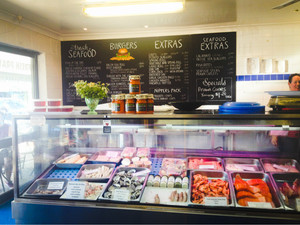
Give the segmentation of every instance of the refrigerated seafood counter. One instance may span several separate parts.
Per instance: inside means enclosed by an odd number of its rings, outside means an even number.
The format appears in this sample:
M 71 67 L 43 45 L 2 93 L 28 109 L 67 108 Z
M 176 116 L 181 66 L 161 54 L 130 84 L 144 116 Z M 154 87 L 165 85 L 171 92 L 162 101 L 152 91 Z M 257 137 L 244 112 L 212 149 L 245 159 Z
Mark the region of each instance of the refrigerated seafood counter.
M 55 114 L 48 113 L 17 116 L 13 119 L 14 172 L 15 182 L 12 214 L 17 223 L 129 223 L 300 223 L 300 114 L 248 114 L 240 115 L 155 113 L 150 115 L 122 115 L 102 114 L 94 116 L 67 113 Z

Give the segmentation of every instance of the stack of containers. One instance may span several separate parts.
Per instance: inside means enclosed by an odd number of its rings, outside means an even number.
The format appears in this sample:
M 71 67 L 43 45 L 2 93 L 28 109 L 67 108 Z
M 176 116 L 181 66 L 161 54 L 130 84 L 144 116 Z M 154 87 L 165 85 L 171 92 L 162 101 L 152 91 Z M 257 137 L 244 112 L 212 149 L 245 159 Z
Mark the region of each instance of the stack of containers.
M 60 109 L 61 103 L 61 99 L 48 99 L 47 102 L 47 107 L 48 105 L 47 111 L 50 112 L 61 112 L 61 107 Z
M 36 99 L 34 99 L 33 102 L 34 107 L 33 111 L 36 112 L 46 112 L 47 110 L 46 104 L 46 100 Z
M 61 103 L 61 99 L 49 99 L 45 100 L 41 99 L 34 99 L 33 101 L 34 107 L 33 111 L 36 112 L 72 112 L 74 107 L 75 106 L 69 105 L 71 106 L 62 106 Z
M 129 94 L 121 94 L 113 95 L 111 96 L 112 104 L 112 113 L 123 114 L 121 113 L 132 114 L 136 113 L 139 114 L 152 114 L 154 111 L 154 98 L 153 94 L 141 94 L 141 89 L 140 76 L 138 75 L 133 75 L 129 76 L 129 78 L 130 82 L 129 87 Z

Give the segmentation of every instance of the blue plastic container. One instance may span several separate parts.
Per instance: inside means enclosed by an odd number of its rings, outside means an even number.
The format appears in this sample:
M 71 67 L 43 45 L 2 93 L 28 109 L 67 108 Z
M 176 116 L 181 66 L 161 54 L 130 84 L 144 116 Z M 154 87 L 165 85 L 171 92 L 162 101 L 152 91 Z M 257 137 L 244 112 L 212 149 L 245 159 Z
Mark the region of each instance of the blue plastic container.
M 261 106 L 259 103 L 253 102 L 227 102 L 220 106 L 219 107 L 219 114 L 257 114 L 264 113 L 265 111 L 265 106 Z

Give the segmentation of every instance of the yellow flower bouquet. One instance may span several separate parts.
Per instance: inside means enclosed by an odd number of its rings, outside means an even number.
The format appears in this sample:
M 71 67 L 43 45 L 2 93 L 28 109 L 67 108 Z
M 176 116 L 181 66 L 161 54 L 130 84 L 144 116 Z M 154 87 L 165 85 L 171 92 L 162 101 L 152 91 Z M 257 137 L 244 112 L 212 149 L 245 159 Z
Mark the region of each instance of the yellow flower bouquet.
M 78 95 L 82 97 L 80 98 L 94 98 L 101 99 L 106 98 L 109 90 L 108 88 L 109 84 L 107 84 L 99 82 L 92 82 L 88 83 L 87 81 L 79 80 L 75 82 L 74 81 L 74 86 L 76 89 L 77 96 Z
M 108 88 L 109 84 L 107 84 L 99 82 L 92 82 L 88 83 L 87 81 L 79 80 L 75 82 L 74 82 L 73 86 L 77 89 L 76 90 L 77 95 L 81 96 L 81 98 L 85 98 L 85 101 L 90 110 L 88 114 L 94 115 L 98 113 L 95 110 L 100 100 L 106 97 L 108 93 L 109 89 Z

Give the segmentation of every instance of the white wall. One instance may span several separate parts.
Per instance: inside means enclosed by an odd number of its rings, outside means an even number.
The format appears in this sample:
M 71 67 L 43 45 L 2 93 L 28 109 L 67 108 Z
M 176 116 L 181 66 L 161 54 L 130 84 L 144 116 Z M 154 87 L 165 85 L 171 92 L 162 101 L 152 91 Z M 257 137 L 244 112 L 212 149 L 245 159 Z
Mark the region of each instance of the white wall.
M 60 45 L 60 41 L 58 40 L 39 33 L 26 28 L 21 27 L 20 25 L 7 22 L 3 20 L 0 20 L 0 42 L 20 47 L 37 51 L 42 54 L 38 57 L 39 83 L 39 90 L 41 98 L 61 98 L 62 96 L 61 62 Z
M 241 27 L 237 29 L 237 75 L 243 75 L 247 74 L 247 59 L 252 57 L 262 59 L 287 60 L 288 63 L 287 72 L 276 72 L 282 74 L 300 73 L 300 43 L 299 39 L 300 35 L 300 24 L 282 24 L 280 25 L 267 25 L 255 26 Z M 288 91 L 288 80 L 273 80 L 271 81 L 237 81 L 237 101 L 253 101 L 258 102 L 266 106 L 270 98 L 269 94 L 265 93 L 265 91 Z M 262 75 L 266 73 L 258 73 Z
M 155 36 L 203 33 L 224 32 L 237 31 L 237 76 L 247 74 L 247 58 L 271 59 L 288 61 L 288 71 L 281 74 L 288 74 L 296 72 L 300 72 L 300 24 L 269 24 L 267 25 L 238 25 L 194 27 L 179 28 L 172 30 L 166 30 L 159 32 L 145 32 L 133 33 L 131 35 L 111 34 L 111 38 L 132 38 L 136 36 L 142 37 L 150 36 L 155 33 Z M 11 44 L 34 50 L 41 52 L 39 69 L 41 97 L 56 98 L 62 98 L 61 62 L 60 49 L 60 41 L 55 39 L 16 25 L 0 20 L 0 42 Z M 237 81 L 237 101 L 254 101 L 266 105 L 270 96 L 264 91 L 281 91 L 288 90 L 287 80 L 272 80 L 270 81 L 263 80 L 259 81 Z M 110 37 L 99 37 L 94 39 L 107 39 Z

